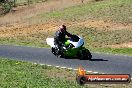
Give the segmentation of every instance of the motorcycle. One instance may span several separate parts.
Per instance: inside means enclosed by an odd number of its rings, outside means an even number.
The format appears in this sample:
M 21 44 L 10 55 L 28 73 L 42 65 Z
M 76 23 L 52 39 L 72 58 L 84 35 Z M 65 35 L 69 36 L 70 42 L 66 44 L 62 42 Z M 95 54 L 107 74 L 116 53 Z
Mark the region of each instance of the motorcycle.
M 50 44 L 51 50 L 51 51 L 55 56 L 59 56 L 63 58 L 69 57 L 67 58 L 73 58 L 73 57 L 81 59 L 86 60 L 86 59 L 91 60 L 92 56 L 89 50 L 84 47 L 83 48 L 84 43 L 84 39 L 81 37 L 76 35 L 72 35 L 72 37 L 68 38 L 67 37 L 64 43 L 61 50 L 54 44 L 54 38 L 47 38 L 46 41 L 49 46 Z

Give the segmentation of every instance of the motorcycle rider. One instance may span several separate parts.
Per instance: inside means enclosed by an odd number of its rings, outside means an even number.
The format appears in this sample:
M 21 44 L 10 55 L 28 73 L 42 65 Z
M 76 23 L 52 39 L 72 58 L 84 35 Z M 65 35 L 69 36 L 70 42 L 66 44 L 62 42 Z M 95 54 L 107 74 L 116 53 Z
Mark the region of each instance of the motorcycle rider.
M 66 34 L 69 38 L 70 37 L 73 35 L 71 34 L 66 31 L 67 29 L 65 25 L 61 25 L 59 28 L 59 30 L 57 30 L 54 37 L 54 41 L 55 45 L 60 49 L 58 50 L 63 50 L 63 48 L 61 48 L 65 45 L 64 44 L 66 38 Z

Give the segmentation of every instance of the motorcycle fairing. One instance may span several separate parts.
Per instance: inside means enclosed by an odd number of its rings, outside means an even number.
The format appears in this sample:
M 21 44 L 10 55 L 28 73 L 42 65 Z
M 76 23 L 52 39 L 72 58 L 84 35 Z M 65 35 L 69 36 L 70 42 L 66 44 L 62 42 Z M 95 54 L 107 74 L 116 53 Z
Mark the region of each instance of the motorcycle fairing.
M 54 42 L 54 38 L 47 38 L 46 41 L 49 46 L 50 44 L 50 47 L 55 47 Z
M 82 39 L 79 35 L 79 39 L 80 38 L 78 42 L 74 42 L 70 40 L 67 41 L 75 46 L 73 47 L 76 48 L 77 48 L 83 45 L 84 43 L 83 37 Z
M 66 41 L 68 45 L 69 42 L 70 43 L 74 45 L 74 48 L 77 48 L 83 45 L 84 43 L 84 42 L 83 38 L 79 37 L 80 38 L 78 42 L 73 42 L 72 40 L 68 40 Z M 50 47 L 55 47 L 54 42 L 54 38 L 47 38 L 46 41 L 49 46 L 50 44 Z

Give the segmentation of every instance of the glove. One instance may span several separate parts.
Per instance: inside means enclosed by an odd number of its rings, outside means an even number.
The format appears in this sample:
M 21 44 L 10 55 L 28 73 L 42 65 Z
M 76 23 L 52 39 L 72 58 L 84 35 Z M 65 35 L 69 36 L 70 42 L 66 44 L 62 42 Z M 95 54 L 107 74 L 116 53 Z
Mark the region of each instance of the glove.
M 67 47 L 69 48 L 73 48 L 74 46 L 74 45 L 70 43 L 71 44 Z

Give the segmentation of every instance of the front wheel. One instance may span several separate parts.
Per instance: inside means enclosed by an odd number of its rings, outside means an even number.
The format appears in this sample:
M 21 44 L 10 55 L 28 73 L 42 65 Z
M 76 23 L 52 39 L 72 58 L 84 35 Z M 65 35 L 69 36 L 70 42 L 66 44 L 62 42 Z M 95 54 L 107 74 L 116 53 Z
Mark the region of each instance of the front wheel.
M 79 56 L 81 60 L 91 60 L 92 56 L 89 50 L 87 49 L 83 50 L 81 50 Z

